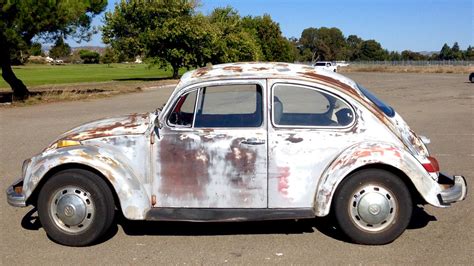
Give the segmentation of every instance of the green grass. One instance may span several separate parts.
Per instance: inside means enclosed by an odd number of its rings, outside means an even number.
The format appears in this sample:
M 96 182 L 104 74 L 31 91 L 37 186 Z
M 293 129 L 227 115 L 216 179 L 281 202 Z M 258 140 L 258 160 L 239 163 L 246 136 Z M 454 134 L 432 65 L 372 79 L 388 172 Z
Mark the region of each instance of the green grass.
M 154 67 L 150 68 L 145 64 L 111 64 L 110 66 L 102 64 L 93 64 L 43 65 L 32 65 L 16 66 L 12 68 L 17 77 L 23 81 L 27 87 L 43 85 L 58 84 L 93 82 L 100 82 L 118 80 L 150 80 L 162 78 L 171 78 L 172 74 L 171 68 L 167 70 Z M 0 90 L 10 90 L 9 85 L 2 79 L 0 79 Z

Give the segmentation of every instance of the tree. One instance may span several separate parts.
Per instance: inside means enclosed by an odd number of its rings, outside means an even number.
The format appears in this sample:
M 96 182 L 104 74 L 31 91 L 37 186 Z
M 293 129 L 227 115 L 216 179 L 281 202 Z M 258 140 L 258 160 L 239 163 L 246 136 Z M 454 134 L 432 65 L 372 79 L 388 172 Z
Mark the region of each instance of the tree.
M 342 33 L 338 28 L 330 28 L 323 27 L 319 28 L 308 28 L 303 30 L 300 40 L 300 45 L 302 46 L 303 54 L 308 56 L 309 52 L 304 50 L 308 50 L 312 52 L 311 61 L 320 60 L 342 60 L 347 58 L 348 54 L 348 49 L 345 37 Z
M 29 53 L 33 56 L 42 56 L 43 54 L 42 50 L 42 46 L 41 43 L 35 42 L 36 43 L 32 43 L 30 50 L 29 48 Z
M 293 57 L 290 43 L 282 34 L 279 24 L 273 21 L 270 15 L 266 14 L 264 15 L 255 17 L 247 16 L 242 19 L 242 22 L 244 29 L 251 33 L 257 41 L 263 54 L 263 60 L 268 61 L 281 61 L 283 62 L 294 61 L 294 57 Z
M 378 61 L 385 60 L 387 57 L 387 51 L 383 49 L 381 45 L 377 41 L 373 40 L 366 40 L 361 43 L 360 60 L 380 60 Z
M 451 48 L 452 55 L 454 60 L 462 60 L 463 58 L 463 54 L 461 50 L 460 49 L 458 42 L 455 42 Z
M 348 59 L 354 61 L 359 60 L 360 56 L 361 45 L 363 41 L 363 40 L 356 35 L 349 35 L 346 40 L 348 49 Z
M 117 61 L 117 59 L 115 51 L 110 47 L 106 47 L 104 53 L 100 59 L 103 64 L 105 64 L 109 65 L 112 63 L 118 62 Z
M 86 50 L 80 50 L 79 53 L 81 60 L 83 60 L 83 63 L 88 64 L 98 64 L 99 62 L 100 54 L 94 51 Z
M 213 50 L 210 61 L 213 63 L 221 63 L 241 61 L 254 61 L 261 60 L 263 57 L 260 45 L 259 44 L 254 36 L 242 27 L 242 21 L 240 16 L 236 10 L 230 7 L 224 8 L 217 8 L 212 11 L 208 18 L 214 31 L 215 38 L 212 42 Z
M 452 60 L 453 58 L 453 54 L 451 48 L 445 43 L 440 51 L 439 55 L 439 59 L 442 60 Z
M 472 46 L 468 46 L 468 47 L 464 53 L 464 59 L 467 60 L 474 60 L 474 48 Z
M 20 53 L 28 50 L 34 37 L 40 37 L 53 40 L 63 36 L 72 36 L 78 41 L 90 38 L 92 17 L 98 14 L 104 10 L 107 4 L 107 0 L 96 0 L 70 1 L 66 0 L 44 1 L 39 2 L 31 0 L 0 0 L 0 62 L 2 69 L 2 76 L 12 89 L 14 99 L 22 100 L 29 96 L 29 92 L 21 80 L 17 78 L 12 69 L 12 60 Z
M 105 24 L 102 29 L 104 43 L 110 44 L 114 49 L 132 56 L 144 53 L 146 57 L 154 58 L 152 63 L 162 66 L 172 65 L 174 79 L 178 77 L 178 72 L 181 67 L 202 66 L 206 64 L 211 57 L 213 50 L 212 43 L 216 38 L 214 30 L 206 17 L 195 13 L 196 2 L 192 0 L 157 0 L 155 1 L 122 1 L 116 5 L 113 12 L 107 12 L 105 16 Z
M 54 59 L 67 57 L 68 56 L 71 54 L 71 47 L 66 43 L 65 43 L 63 38 L 61 37 L 59 37 L 56 41 L 54 46 L 50 49 L 49 54 L 50 57 Z
M 416 60 L 414 61 L 423 60 L 427 60 L 428 58 L 429 57 L 425 56 L 418 52 L 414 52 L 409 50 L 403 50 L 401 54 L 401 59 L 404 60 Z
M 400 61 L 402 57 L 401 57 L 400 53 L 399 53 L 395 51 L 391 51 L 388 56 L 388 59 L 391 61 Z

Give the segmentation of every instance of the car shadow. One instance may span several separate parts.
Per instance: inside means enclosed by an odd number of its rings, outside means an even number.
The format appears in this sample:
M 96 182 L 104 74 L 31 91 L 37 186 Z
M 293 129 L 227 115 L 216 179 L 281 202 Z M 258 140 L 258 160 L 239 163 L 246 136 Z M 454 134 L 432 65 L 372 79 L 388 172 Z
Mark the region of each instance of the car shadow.
M 121 78 L 113 79 L 113 81 L 157 81 L 173 79 L 170 77 L 151 77 L 147 78 L 143 77 L 144 78 Z
M 132 236 L 152 235 L 171 236 L 205 236 L 228 235 L 248 235 L 271 234 L 297 234 L 312 233 L 317 231 L 331 238 L 345 242 L 351 242 L 338 227 L 333 217 L 330 215 L 326 217 L 319 217 L 311 219 L 291 220 L 258 221 L 240 222 L 226 222 L 222 223 L 210 222 L 203 223 L 183 222 L 145 221 L 134 221 L 126 219 L 118 210 L 115 216 L 115 220 L 110 229 L 94 245 L 102 243 L 114 237 L 118 231 L 118 225 L 121 226 L 125 234 Z M 414 206 L 412 218 L 407 228 L 408 230 L 419 229 L 424 227 L 433 221 L 437 221 L 436 217 L 429 214 L 420 206 Z M 27 230 L 38 230 L 42 227 L 38 217 L 36 208 L 32 208 L 23 218 L 21 222 L 22 227 Z
M 418 229 L 423 228 L 429 224 L 429 222 L 437 221 L 436 217 L 432 215 L 428 214 L 422 206 L 415 206 L 413 209 L 412 216 L 411 220 L 407 228 L 408 229 Z

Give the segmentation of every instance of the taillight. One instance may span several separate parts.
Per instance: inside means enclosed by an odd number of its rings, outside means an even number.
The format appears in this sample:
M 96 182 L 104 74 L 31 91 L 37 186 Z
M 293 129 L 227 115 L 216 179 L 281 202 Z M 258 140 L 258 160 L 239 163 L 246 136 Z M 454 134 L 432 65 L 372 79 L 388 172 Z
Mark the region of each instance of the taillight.
M 439 172 L 439 165 L 437 159 L 433 157 L 430 156 L 426 158 L 429 160 L 429 163 L 426 163 L 422 164 L 426 171 L 431 173 L 435 172 Z

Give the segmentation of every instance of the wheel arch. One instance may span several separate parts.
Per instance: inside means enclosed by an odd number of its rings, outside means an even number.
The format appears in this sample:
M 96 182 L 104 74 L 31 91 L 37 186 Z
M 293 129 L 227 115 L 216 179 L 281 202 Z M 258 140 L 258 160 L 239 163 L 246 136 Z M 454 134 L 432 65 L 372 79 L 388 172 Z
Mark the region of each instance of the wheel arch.
M 103 179 L 111 190 L 114 197 L 115 204 L 127 219 L 136 220 L 144 220 L 146 214 L 151 207 L 151 202 L 149 194 L 143 181 L 137 177 L 126 158 L 110 151 L 91 146 L 80 146 L 34 157 L 24 177 L 24 191 L 27 203 L 35 205 L 40 190 L 49 179 L 55 174 L 63 170 L 76 168 L 86 170 L 91 172 Z
M 416 188 L 413 182 L 407 174 L 398 168 L 388 164 L 382 163 L 371 163 L 373 164 L 364 165 L 360 167 L 355 169 L 345 176 L 341 181 L 358 172 L 368 169 L 374 169 L 383 170 L 393 174 L 401 179 L 408 189 L 412 197 L 414 203 L 416 204 L 420 203 L 421 204 L 426 202 Z M 336 190 L 340 187 L 338 186 Z
M 330 211 L 334 194 L 341 182 L 352 174 L 365 169 L 379 169 L 387 171 L 399 177 L 405 184 L 409 190 L 415 203 L 428 203 L 435 206 L 439 205 L 436 196 L 437 184 L 416 159 L 406 151 L 391 144 L 383 143 L 361 143 L 351 147 L 340 154 L 327 168 L 322 174 L 316 190 L 316 194 L 314 200 L 314 207 L 316 216 L 326 216 Z
M 88 165 L 79 163 L 64 163 L 66 164 L 61 164 L 54 167 L 49 170 L 38 183 L 33 191 L 27 200 L 27 205 L 36 205 L 38 198 L 39 193 L 42 188 L 47 181 L 53 176 L 58 173 L 67 170 L 71 170 L 78 169 L 88 171 L 93 173 L 105 181 L 113 196 L 114 200 L 115 207 L 121 211 L 121 207 L 120 200 L 113 185 L 112 184 L 109 179 L 107 179 L 103 173 L 96 169 Z

